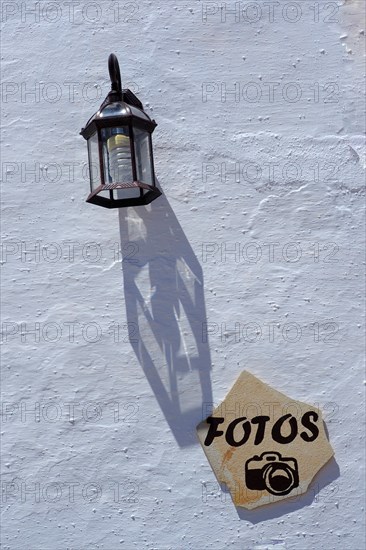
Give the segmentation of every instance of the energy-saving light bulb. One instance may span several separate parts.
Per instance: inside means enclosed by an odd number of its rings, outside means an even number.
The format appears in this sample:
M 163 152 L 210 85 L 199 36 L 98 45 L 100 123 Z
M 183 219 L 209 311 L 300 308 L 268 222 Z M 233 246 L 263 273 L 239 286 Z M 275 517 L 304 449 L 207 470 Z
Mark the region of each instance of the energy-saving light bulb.
M 130 141 L 128 137 L 122 134 L 116 134 L 107 139 L 108 159 L 108 163 L 110 183 L 127 183 L 133 180 L 131 165 Z

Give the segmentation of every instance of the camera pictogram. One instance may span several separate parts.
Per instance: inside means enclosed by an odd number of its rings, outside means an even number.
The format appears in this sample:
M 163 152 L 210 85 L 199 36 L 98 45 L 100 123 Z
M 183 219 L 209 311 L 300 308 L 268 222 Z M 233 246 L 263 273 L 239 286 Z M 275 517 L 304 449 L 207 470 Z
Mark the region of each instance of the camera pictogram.
M 293 458 L 282 457 L 280 453 L 276 452 L 265 452 L 258 456 L 254 456 L 247 461 L 245 467 L 245 475 L 247 488 L 253 490 L 265 490 L 274 495 L 286 495 L 299 485 L 299 479 L 297 461 Z

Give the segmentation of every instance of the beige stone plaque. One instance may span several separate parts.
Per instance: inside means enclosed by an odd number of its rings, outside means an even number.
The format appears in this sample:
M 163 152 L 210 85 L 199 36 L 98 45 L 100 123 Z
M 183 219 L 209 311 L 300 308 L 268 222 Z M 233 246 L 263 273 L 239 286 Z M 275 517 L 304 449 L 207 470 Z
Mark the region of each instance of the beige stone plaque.
M 211 415 L 197 426 L 198 437 L 219 482 L 228 487 L 235 505 L 251 509 L 288 498 L 292 498 L 306 492 L 313 478 L 334 454 L 333 450 L 327 438 L 320 410 L 305 403 L 292 400 L 284 394 L 270 387 L 248 372 L 243 371 L 221 405 L 215 409 Z

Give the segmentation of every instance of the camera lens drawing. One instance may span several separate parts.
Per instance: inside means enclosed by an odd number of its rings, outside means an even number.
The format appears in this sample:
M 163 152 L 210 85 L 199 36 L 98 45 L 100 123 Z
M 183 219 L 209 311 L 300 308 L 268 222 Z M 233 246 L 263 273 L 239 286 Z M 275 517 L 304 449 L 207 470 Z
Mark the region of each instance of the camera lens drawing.
M 289 494 L 294 488 L 298 487 L 299 483 L 298 467 L 296 459 L 287 457 L 282 457 L 280 453 L 276 452 L 264 452 L 259 456 L 255 456 L 247 460 L 245 467 L 245 475 L 247 488 L 253 490 L 265 490 L 274 495 L 280 496 Z

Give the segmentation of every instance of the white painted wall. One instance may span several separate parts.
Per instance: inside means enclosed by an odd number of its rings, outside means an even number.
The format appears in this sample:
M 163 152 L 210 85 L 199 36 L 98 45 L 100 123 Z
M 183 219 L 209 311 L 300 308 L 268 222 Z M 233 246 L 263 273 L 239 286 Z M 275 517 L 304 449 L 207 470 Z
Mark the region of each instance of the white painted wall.
M 363 286 L 363 190 L 365 161 L 362 148 L 363 3 L 354 1 L 277 3 L 226 2 L 221 12 L 215 2 L 80 2 L 27 2 L 3 2 L 2 72 L 3 310 L 3 517 L 2 541 L 4 550 L 149 549 L 363 549 Z M 208 403 L 221 401 L 243 368 L 296 399 L 318 404 L 323 409 L 337 459 L 320 473 L 307 496 L 249 513 L 235 509 L 229 496 L 221 492 L 195 435 L 195 426 L 208 411 Z M 136 92 L 159 125 L 154 134 L 156 170 L 164 195 L 147 208 L 111 211 L 84 203 L 89 188 L 85 177 L 86 147 L 78 132 L 109 90 L 107 59 L 112 50 L 119 58 L 124 82 Z M 201 337 L 204 322 L 210 327 L 208 341 Z

